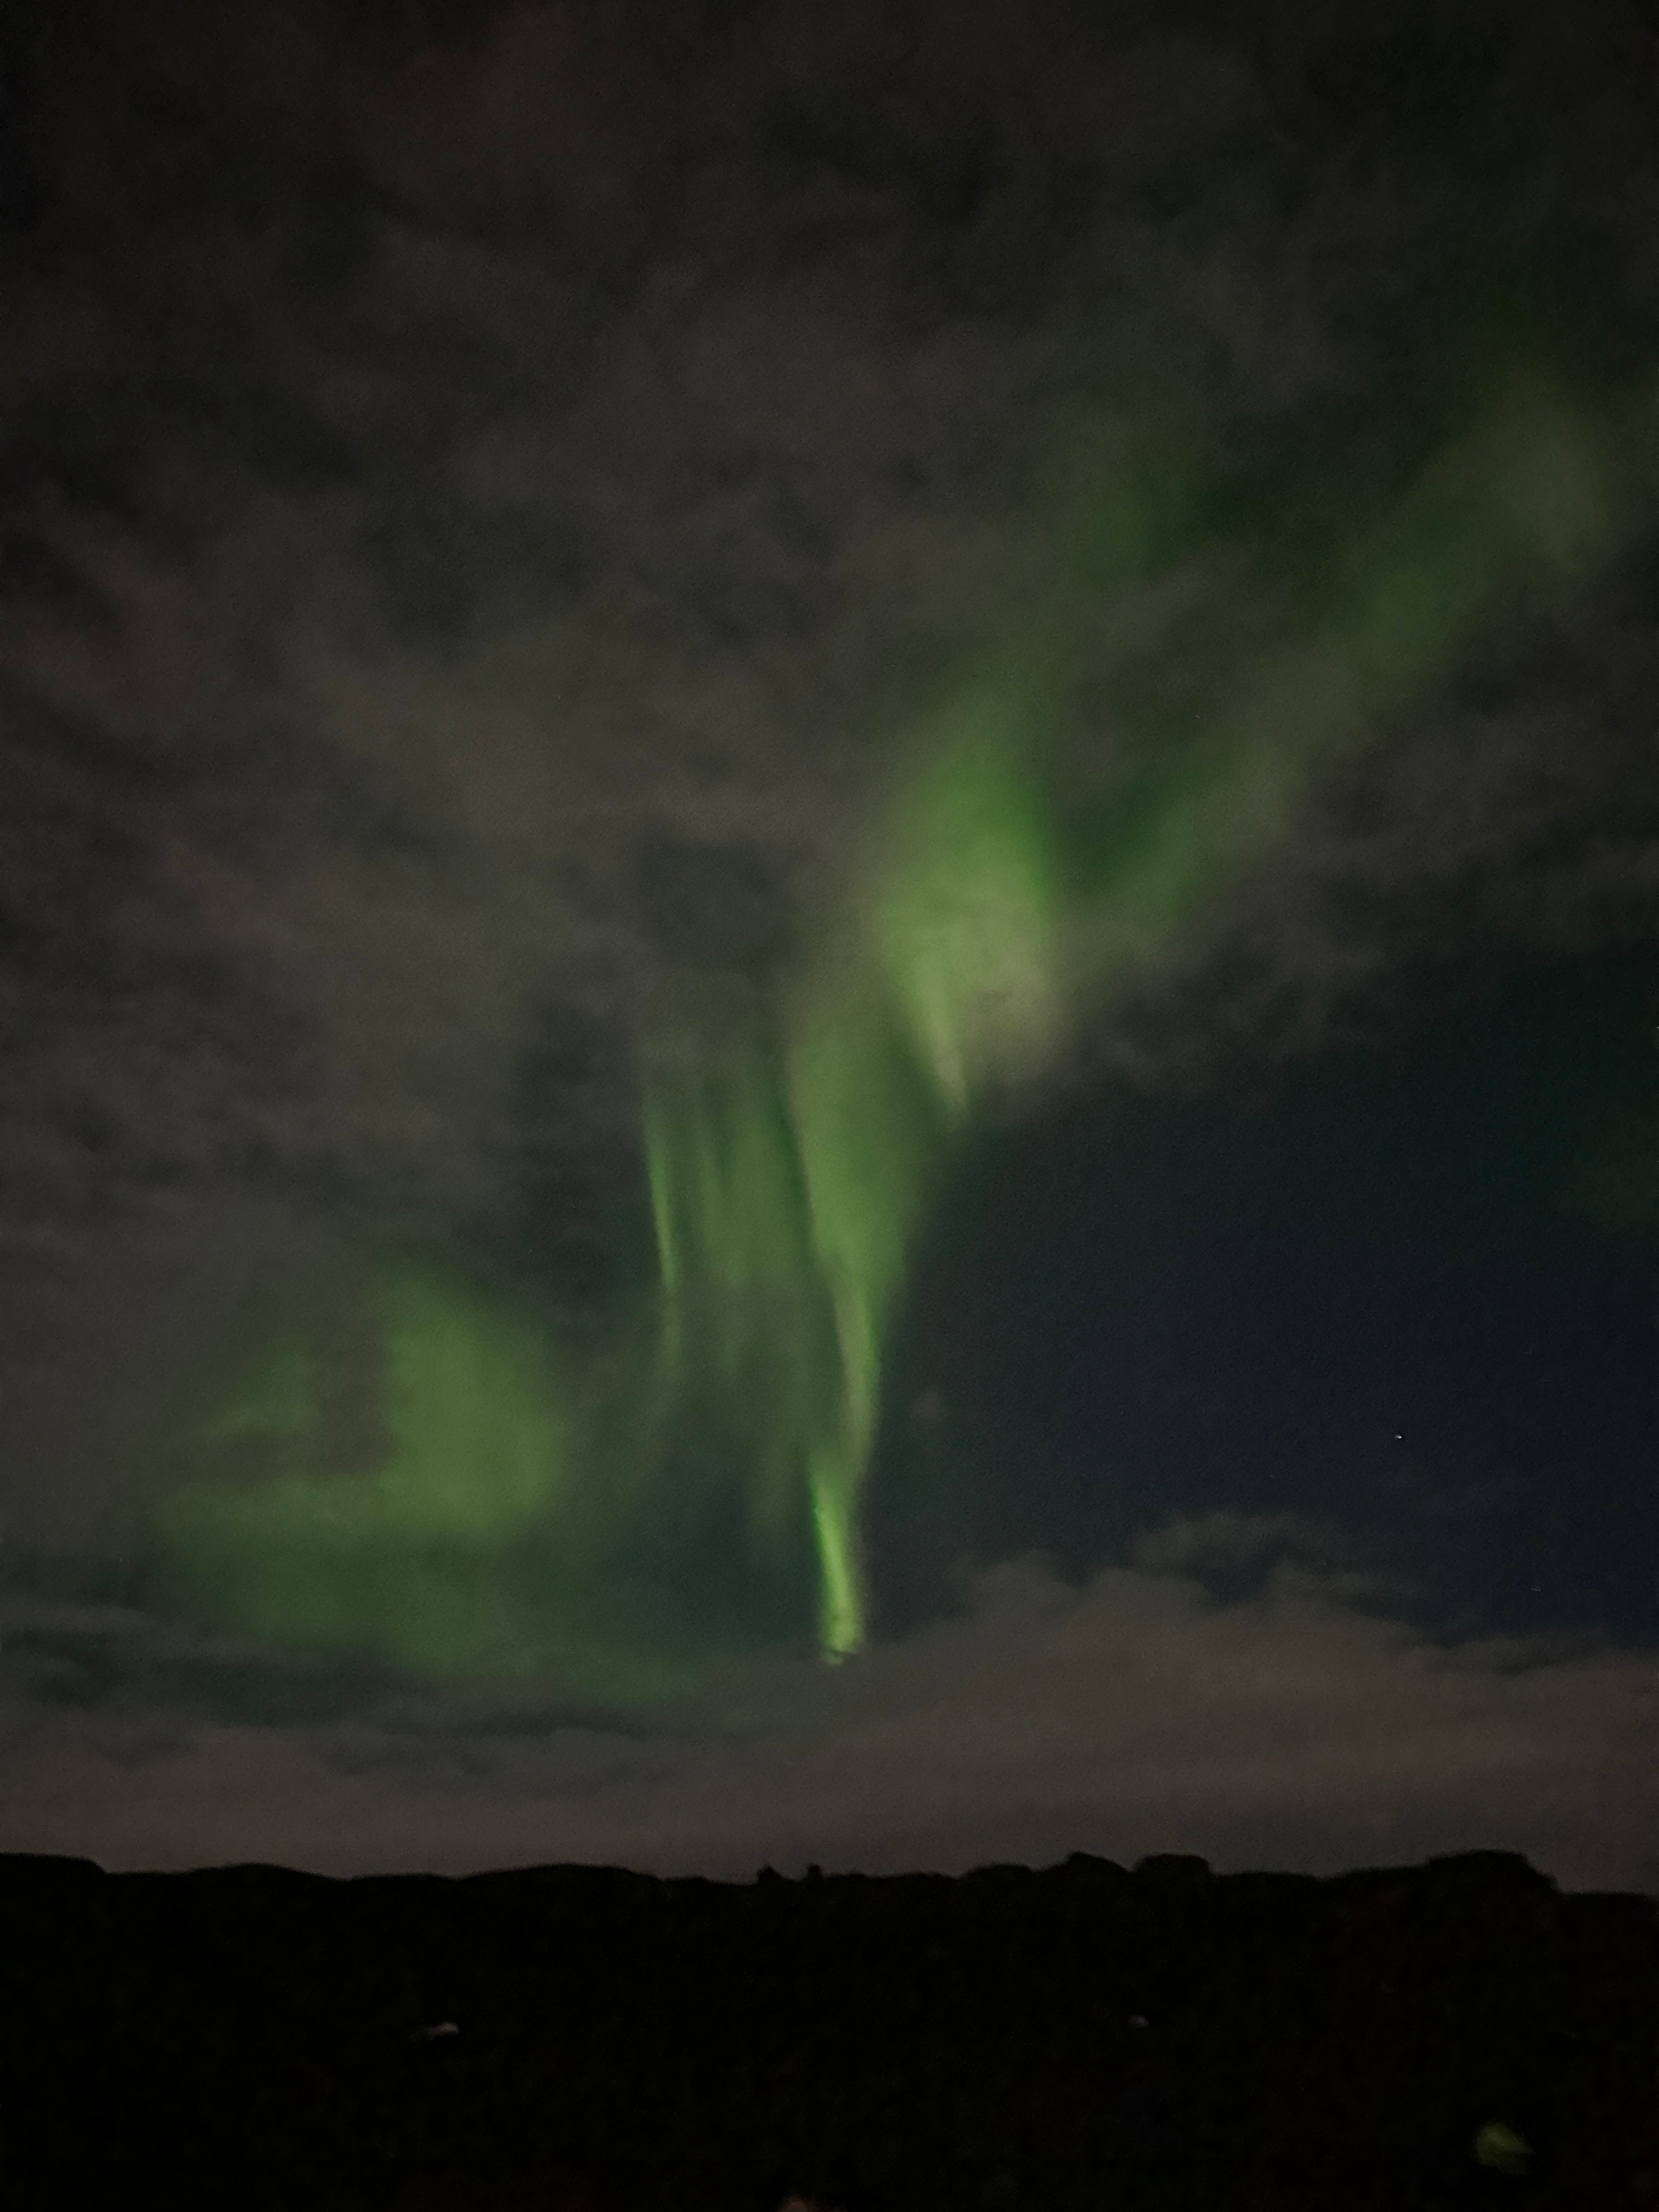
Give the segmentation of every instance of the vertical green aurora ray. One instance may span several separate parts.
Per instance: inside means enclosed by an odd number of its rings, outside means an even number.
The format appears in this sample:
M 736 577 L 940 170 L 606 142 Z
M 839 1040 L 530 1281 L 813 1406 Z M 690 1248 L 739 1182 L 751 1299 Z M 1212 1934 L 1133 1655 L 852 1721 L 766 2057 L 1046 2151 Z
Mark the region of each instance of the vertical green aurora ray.
M 1078 471 L 1036 587 L 908 736 L 836 924 L 748 1036 L 713 1040 L 697 1066 L 654 1068 L 645 1081 L 642 1137 L 659 1261 L 651 1314 L 623 1360 L 625 1408 L 596 1415 L 592 1382 L 561 1369 L 526 1315 L 432 1269 L 378 1271 L 372 1292 L 386 1352 L 380 1462 L 343 1475 L 323 1468 L 317 1358 L 298 1338 L 277 1346 L 193 1437 L 200 1473 L 165 1500 L 153 1523 L 163 1587 L 179 1609 L 277 1638 L 373 1650 L 430 1672 L 543 1671 L 605 1695 L 651 1695 L 686 1682 L 733 1644 L 710 1623 L 768 1580 L 784 1595 L 753 1614 L 775 1644 L 809 1587 L 820 1650 L 832 1658 L 858 1649 L 866 1632 L 859 1504 L 879 1413 L 883 1354 L 915 1244 L 961 1138 L 998 1092 L 1042 1082 L 1082 1009 L 1172 941 L 1286 824 L 1317 765 L 1430 680 L 1479 621 L 1529 580 L 1568 574 L 1606 544 L 1620 518 L 1606 441 L 1544 380 L 1504 368 L 1451 411 L 1457 427 L 1380 469 L 1361 435 L 1243 464 L 1200 467 L 1189 445 L 1134 435 Z M 1091 656 L 1110 608 L 1200 555 L 1220 551 L 1271 597 L 1279 635 L 1178 729 L 1127 707 L 1085 738 L 1094 779 L 1080 796 L 1073 771 Z
M 1199 516 L 1191 477 L 1143 444 L 1104 465 L 1035 607 L 922 733 L 888 800 L 848 926 L 799 981 L 787 1005 L 783 1042 L 791 1120 L 775 1125 L 791 1158 L 792 1249 L 828 1292 L 838 1373 L 825 1377 L 823 1333 L 776 1338 L 777 1367 L 814 1373 L 775 1392 L 780 1428 L 756 1466 L 769 1486 L 785 1467 L 805 1472 L 819 1553 L 821 1648 L 834 1657 L 856 1648 L 865 1634 L 857 1504 L 878 1419 L 882 1352 L 915 1237 L 945 1170 L 951 1144 L 992 1088 L 1038 1079 L 1064 1042 L 1071 1009 L 1173 938 L 1285 823 L 1318 762 L 1431 675 L 1491 604 L 1539 571 L 1570 571 L 1605 535 L 1610 510 L 1603 462 L 1578 416 L 1544 391 L 1517 381 L 1462 441 L 1431 460 L 1374 519 L 1349 512 L 1295 638 L 1186 743 L 1138 757 L 1133 805 L 1115 792 L 1094 835 L 1052 804 L 1050 763 L 1082 638 L 1104 601 L 1149 582 L 1181 559 Z M 672 1231 L 662 1244 L 664 1290 L 672 1311 L 687 1277 L 732 1276 L 734 1250 L 755 1243 L 739 1276 L 775 1245 L 775 1175 L 725 1179 L 693 1244 Z

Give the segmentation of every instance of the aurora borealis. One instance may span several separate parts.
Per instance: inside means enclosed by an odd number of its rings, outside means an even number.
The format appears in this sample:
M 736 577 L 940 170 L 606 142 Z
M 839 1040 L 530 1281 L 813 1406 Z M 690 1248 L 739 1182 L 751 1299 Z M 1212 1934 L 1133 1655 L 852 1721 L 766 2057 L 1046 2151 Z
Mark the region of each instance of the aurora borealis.
M 618 1323 L 621 1349 L 598 1387 L 530 1315 L 428 1262 L 383 1261 L 369 1279 L 357 1374 L 301 1337 L 267 1351 L 191 1437 L 199 1471 L 159 1507 L 151 1534 L 161 1583 L 188 1614 L 282 1641 L 366 1652 L 435 1674 L 542 1674 L 578 1695 L 647 1694 L 685 1686 L 699 1669 L 791 1629 L 810 1581 L 818 1650 L 835 1660 L 861 1649 L 868 1629 L 860 1505 L 878 1418 L 886 1345 L 917 1233 L 987 1097 L 1036 1090 L 1064 1053 L 1068 1024 L 1139 960 L 1158 954 L 1291 819 L 1308 777 L 1434 672 L 1473 625 L 1539 579 L 1571 580 L 1615 532 L 1610 433 L 1629 449 L 1631 424 L 1596 420 L 1528 362 L 1506 358 L 1492 388 L 1456 391 L 1447 437 L 1407 448 L 1396 477 L 1289 532 L 1269 489 L 1255 508 L 1133 438 L 1074 495 L 1030 597 L 902 738 L 842 910 L 748 1036 L 708 1038 L 702 1064 L 647 1070 L 641 1123 L 659 1279 Z M 1184 732 L 1124 724 L 1103 791 L 1068 811 L 1057 775 L 1091 624 L 1217 544 L 1254 562 L 1282 611 L 1283 641 L 1227 674 L 1218 702 Z M 353 1467 L 325 1466 L 329 1435 L 355 1392 L 373 1435 Z M 1420 418 L 1427 367 L 1392 396 Z M 1328 443 L 1317 459 L 1340 488 L 1357 472 Z M 1425 358 L 1444 374 L 1445 333 Z
M 1229 1866 L 1328 1867 L 1494 1844 L 1584 1884 L 1655 1886 L 1655 1206 L 1659 856 L 1659 131 L 1643 10 L 1382 0 L 1379 8 L 787 0 L 167 0 L 161 15 L 15 0 L 0 22 L 0 1826 L 3 1847 L 161 1866 L 236 1856 L 346 1870 L 592 1857 L 688 1873 L 1196 1851 Z

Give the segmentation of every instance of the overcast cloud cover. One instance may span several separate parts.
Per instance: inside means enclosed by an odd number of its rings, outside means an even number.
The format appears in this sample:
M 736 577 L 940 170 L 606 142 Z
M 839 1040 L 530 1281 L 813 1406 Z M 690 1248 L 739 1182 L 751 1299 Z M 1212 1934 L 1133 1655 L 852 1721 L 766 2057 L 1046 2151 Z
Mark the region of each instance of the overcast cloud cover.
M 1588 237 L 1610 325 L 1650 344 L 1659 304 L 1659 54 L 1630 9 L 1326 11 L 883 6 L 211 4 L 63 11 L 19 0 L 9 33 L 0 386 L 0 1418 L 5 1542 L 36 1566 L 0 1595 L 0 1844 L 155 1867 L 258 1857 L 338 1872 L 586 1858 L 742 1876 L 763 1862 L 891 1868 L 1169 1850 L 1317 1870 L 1483 1844 L 1523 1850 L 1568 1886 L 1659 1888 L 1659 1655 L 1651 1650 L 1438 1644 L 1393 1625 L 1363 1563 L 1319 1563 L 1300 1524 L 1180 1526 L 1079 1589 L 1036 1559 L 994 1567 L 949 1620 L 833 1669 L 788 1666 L 648 1723 L 556 1710 L 520 1688 L 428 1689 L 211 1643 L 100 1598 L 76 1570 L 162 1478 L 163 1449 L 198 1376 L 289 1287 L 325 1279 L 377 1224 L 553 1221 L 579 1273 L 591 1222 L 635 1157 L 638 1048 L 761 988 L 825 911 L 914 687 L 994 619 L 1035 558 L 1046 502 L 1091 427 L 1160 407 L 1281 416 L 1358 391 L 1450 239 L 1494 249 Z M 1364 995 L 1458 932 L 1567 948 L 1632 942 L 1659 915 L 1659 641 L 1646 537 L 1589 594 L 1500 633 L 1473 673 L 1414 707 L 1322 787 L 1285 842 L 1082 1041 L 1079 1067 L 1190 1073 L 1240 1038 L 1288 1055 L 1340 1034 Z M 1222 1605 L 1182 1572 L 1209 1549 L 1279 1556 L 1264 1591 Z M 1230 605 L 1225 568 L 1183 585 L 1206 621 Z M 1437 92 L 1408 58 L 1432 35 Z

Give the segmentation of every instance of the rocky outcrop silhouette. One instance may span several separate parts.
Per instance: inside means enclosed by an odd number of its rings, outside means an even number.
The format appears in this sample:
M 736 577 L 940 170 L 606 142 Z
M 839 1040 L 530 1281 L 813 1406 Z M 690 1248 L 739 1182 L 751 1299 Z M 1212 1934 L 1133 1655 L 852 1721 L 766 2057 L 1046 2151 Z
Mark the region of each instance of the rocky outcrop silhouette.
M 1127 1869 L 1081 1854 L 1044 1871 L 1000 1865 L 963 1877 L 776 1876 L 740 1885 L 570 1865 L 477 1875 L 330 1879 L 267 1866 L 111 1875 L 88 1861 L 0 1856 L 0 1971 L 4 1984 L 3 2182 L 8 2210 L 147 2200 L 177 2209 L 536 2207 L 553 2212 L 772 2212 L 791 2200 L 830 2212 L 1439 2212 L 1488 2204 L 1561 2212 L 1651 2212 L 1659 2203 L 1659 1903 L 1644 1896 L 1562 1893 L 1521 1856 L 1480 1852 L 1323 1879 L 1276 1872 L 1214 1875 L 1202 1859 L 1164 1856 Z

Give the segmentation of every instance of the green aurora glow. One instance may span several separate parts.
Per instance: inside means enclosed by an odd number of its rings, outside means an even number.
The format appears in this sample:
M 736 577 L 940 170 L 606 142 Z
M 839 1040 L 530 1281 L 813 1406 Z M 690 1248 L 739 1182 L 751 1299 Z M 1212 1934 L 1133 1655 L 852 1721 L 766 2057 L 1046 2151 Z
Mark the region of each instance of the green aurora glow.
M 577 1695 L 621 1699 L 672 1695 L 754 1650 L 855 1651 L 866 1635 L 859 1508 L 880 1407 L 883 1357 L 916 1240 L 963 1137 L 994 1099 L 1042 1084 L 1083 1012 L 1180 934 L 1285 829 L 1313 772 L 1440 671 L 1479 623 L 1531 583 L 1571 575 L 1614 541 L 1623 516 L 1610 454 L 1634 422 L 1578 410 L 1543 374 L 1511 368 L 1503 350 L 1426 401 L 1407 380 L 1384 409 L 1384 460 L 1368 419 L 1204 468 L 1176 441 L 1128 435 L 1077 471 L 1036 582 L 991 647 L 963 662 L 907 732 L 840 912 L 754 1033 L 713 1039 L 696 1066 L 647 1067 L 641 1116 L 659 1279 L 617 1323 L 611 1358 L 583 1367 L 523 1304 L 431 1262 L 377 1261 L 359 1293 L 359 1372 L 319 1322 L 268 1348 L 189 1435 L 187 1475 L 152 1514 L 147 1543 L 155 1601 L 191 1619 L 290 1644 L 371 1655 L 434 1675 L 543 1674 Z M 1275 643 L 1254 647 L 1184 720 L 1121 708 L 1103 778 L 1079 782 L 1075 733 L 1103 618 L 1192 556 L 1245 563 L 1274 614 Z M 362 1403 L 356 1462 L 328 1442 L 354 1389 Z

